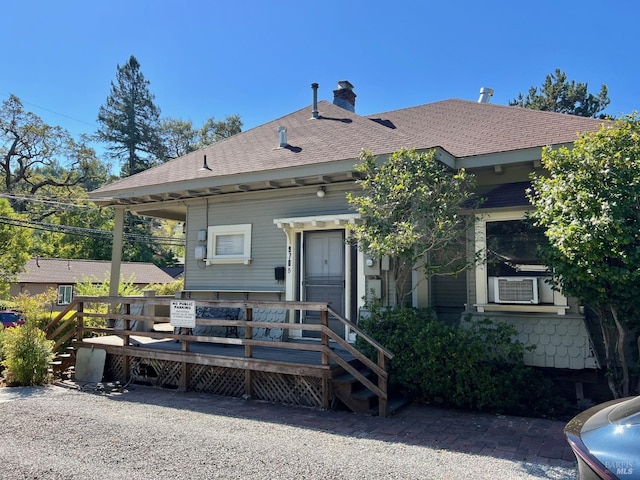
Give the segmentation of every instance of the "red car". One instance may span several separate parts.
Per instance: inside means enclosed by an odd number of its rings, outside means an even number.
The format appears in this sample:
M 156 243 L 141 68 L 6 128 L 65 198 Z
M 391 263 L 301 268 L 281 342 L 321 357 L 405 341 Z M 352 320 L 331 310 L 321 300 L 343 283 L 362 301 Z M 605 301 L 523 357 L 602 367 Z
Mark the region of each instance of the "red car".
M 23 315 L 19 312 L 11 310 L 4 310 L 0 312 L 0 320 L 2 324 L 2 328 L 5 328 L 22 325 L 24 324 L 24 320 Z

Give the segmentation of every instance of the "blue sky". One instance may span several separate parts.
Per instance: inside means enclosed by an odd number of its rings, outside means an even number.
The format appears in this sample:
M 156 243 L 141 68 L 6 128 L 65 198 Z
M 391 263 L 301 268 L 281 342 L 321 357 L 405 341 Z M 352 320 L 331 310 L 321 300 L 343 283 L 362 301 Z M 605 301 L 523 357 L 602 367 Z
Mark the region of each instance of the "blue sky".
M 338 80 L 348 80 L 355 85 L 357 113 L 370 114 L 452 98 L 478 100 L 480 86 L 496 90 L 491 102 L 505 105 L 518 94 L 543 83 L 545 76 L 559 67 L 573 80 L 588 83 L 590 92 L 597 93 L 602 83 L 607 84 L 612 102 L 606 112 L 616 116 L 640 109 L 640 65 L 637 42 L 640 37 L 640 3 L 635 0 L 594 1 L 540 0 L 533 2 L 506 0 L 462 1 L 397 0 L 393 2 L 376 0 L 324 1 L 288 0 L 179 1 L 159 0 L 62 0 L 4 0 L 0 36 L 4 62 L 0 79 L 0 102 L 13 93 L 49 124 L 62 126 L 75 135 L 95 132 L 97 112 L 107 97 L 118 66 L 135 55 L 163 116 L 191 120 L 199 127 L 210 115 L 222 120 L 228 114 L 241 114 L 246 130 L 312 104 L 311 82 L 319 82 L 319 99 L 331 100 Z

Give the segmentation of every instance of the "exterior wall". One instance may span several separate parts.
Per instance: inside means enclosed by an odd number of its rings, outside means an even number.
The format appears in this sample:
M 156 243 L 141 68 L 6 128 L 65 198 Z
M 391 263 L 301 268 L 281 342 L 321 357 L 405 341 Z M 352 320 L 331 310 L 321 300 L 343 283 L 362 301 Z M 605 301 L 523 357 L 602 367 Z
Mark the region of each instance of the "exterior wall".
M 16 283 L 10 285 L 10 296 L 14 297 L 22 293 L 27 293 L 30 295 L 37 295 L 45 292 L 50 289 L 55 289 L 57 292 L 58 284 L 14 284 Z
M 185 290 L 255 290 L 284 292 L 284 283 L 275 280 L 274 267 L 285 266 L 287 262 L 287 235 L 272 221 L 278 218 L 351 213 L 350 209 L 345 197 L 348 185 L 329 186 L 324 197 L 320 198 L 316 195 L 317 187 L 282 189 L 257 193 L 242 193 L 213 197 L 206 201 L 194 202 L 188 206 L 186 244 L 185 273 Z M 195 246 L 207 244 L 198 241 L 198 231 L 207 230 L 207 226 L 246 224 L 252 224 L 251 259 L 249 264 L 224 264 L 206 265 L 203 261 L 194 259 Z
M 524 363 L 531 366 L 567 369 L 590 369 L 598 367 L 597 362 L 586 326 L 584 317 L 580 315 L 555 316 L 506 314 L 500 313 L 482 315 L 475 313 L 471 319 L 490 318 L 495 321 L 505 322 L 513 325 L 518 333 L 517 339 L 526 346 L 534 346 L 535 350 L 525 353 Z

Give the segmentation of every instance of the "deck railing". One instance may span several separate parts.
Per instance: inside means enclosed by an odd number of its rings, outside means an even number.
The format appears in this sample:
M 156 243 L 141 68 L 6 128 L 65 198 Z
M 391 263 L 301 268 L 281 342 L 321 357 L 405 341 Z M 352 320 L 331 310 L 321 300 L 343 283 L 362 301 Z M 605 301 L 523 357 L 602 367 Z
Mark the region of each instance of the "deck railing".
M 53 319 L 45 329 L 48 338 L 54 340 L 56 348 L 73 341 L 92 336 L 115 335 L 122 339 L 122 350 L 126 356 L 131 336 L 176 340 L 181 343 L 181 352 L 163 353 L 163 357 L 179 361 L 180 357 L 190 352 L 190 343 L 195 342 L 244 346 L 243 363 L 248 387 L 252 368 L 247 361 L 253 358 L 253 348 L 258 347 L 320 352 L 319 367 L 328 370 L 332 361 L 348 372 L 378 397 L 379 416 L 386 416 L 388 397 L 387 385 L 388 373 L 388 362 L 394 357 L 391 353 L 358 327 L 330 309 L 328 303 L 280 301 L 198 300 L 194 300 L 196 307 L 226 308 L 241 309 L 244 313 L 244 319 L 226 319 L 196 318 L 196 326 L 211 326 L 237 329 L 242 328 L 245 332 L 237 338 L 218 336 L 187 334 L 177 329 L 141 331 L 131 329 L 132 321 L 145 322 L 149 325 L 170 324 L 169 308 L 175 297 L 100 297 L 78 296 L 67 308 Z M 254 338 L 254 332 L 257 328 L 291 330 L 303 330 L 320 336 L 319 342 L 294 342 L 287 340 L 277 341 Z M 303 318 L 304 314 L 315 312 L 320 317 L 319 323 L 254 321 L 255 310 L 289 310 L 289 318 Z M 328 326 L 330 317 L 373 347 L 377 353 L 376 362 L 370 359 Z M 180 388 L 185 389 L 190 363 L 208 364 L 207 354 L 190 354 L 189 362 L 182 360 L 183 368 Z M 376 383 L 368 379 L 344 357 L 343 351 L 359 361 L 378 377 Z M 323 407 L 329 408 L 330 377 L 323 374 Z M 122 322 L 121 328 L 87 326 L 98 323 L 89 319 L 99 319 Z M 146 306 L 146 314 L 131 314 L 135 310 L 140 310 Z M 305 372 L 304 366 L 298 364 L 294 371 Z M 166 315 L 156 315 L 157 311 L 164 308 Z M 228 365 L 240 365 L 236 359 Z M 330 348 L 337 344 L 341 349 Z

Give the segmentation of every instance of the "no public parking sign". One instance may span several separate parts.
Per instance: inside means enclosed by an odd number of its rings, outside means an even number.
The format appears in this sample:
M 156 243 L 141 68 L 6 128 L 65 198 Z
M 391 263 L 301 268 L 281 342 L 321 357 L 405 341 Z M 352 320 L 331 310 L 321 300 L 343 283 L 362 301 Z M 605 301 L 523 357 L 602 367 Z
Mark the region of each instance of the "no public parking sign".
M 196 327 L 196 308 L 195 301 L 189 300 L 172 300 L 170 307 L 170 324 L 175 327 L 192 328 Z

